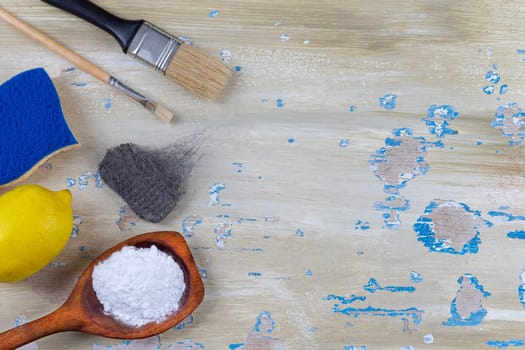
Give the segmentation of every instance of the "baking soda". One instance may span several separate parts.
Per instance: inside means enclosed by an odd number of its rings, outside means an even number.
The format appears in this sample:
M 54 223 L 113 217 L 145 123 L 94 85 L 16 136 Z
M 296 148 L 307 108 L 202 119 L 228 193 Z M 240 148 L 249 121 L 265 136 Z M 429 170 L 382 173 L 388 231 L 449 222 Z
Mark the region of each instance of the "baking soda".
M 171 256 L 159 250 L 156 245 L 146 248 L 139 248 L 132 246 L 126 246 L 114 253 L 107 259 L 96 265 L 92 275 L 93 287 L 97 297 L 103 306 L 105 313 L 128 325 L 138 327 L 151 322 L 160 322 L 178 309 L 180 300 L 185 289 L 184 276 L 182 269 Z

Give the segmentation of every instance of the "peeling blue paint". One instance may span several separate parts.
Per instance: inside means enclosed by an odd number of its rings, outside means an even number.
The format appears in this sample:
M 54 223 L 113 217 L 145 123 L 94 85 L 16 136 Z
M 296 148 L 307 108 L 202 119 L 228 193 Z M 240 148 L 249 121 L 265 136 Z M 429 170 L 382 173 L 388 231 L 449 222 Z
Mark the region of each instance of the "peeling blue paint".
M 509 347 L 520 347 L 525 345 L 524 341 L 520 339 L 511 339 L 507 341 L 501 340 L 490 340 L 486 341 L 486 345 L 490 346 L 491 347 L 496 347 L 501 349 L 505 349 Z
M 361 307 L 362 308 L 347 306 L 356 302 L 361 302 L 366 300 L 366 296 L 360 296 L 352 295 L 347 297 L 331 294 L 323 298 L 323 300 L 332 301 L 336 301 L 332 308 L 332 312 L 355 318 L 358 318 L 362 316 L 381 317 L 386 317 L 397 318 L 403 321 L 404 325 L 403 330 L 408 329 L 407 323 L 411 320 L 416 327 L 419 327 L 422 320 L 423 310 L 413 307 L 401 309 L 378 308 L 373 306 Z M 343 307 L 340 305 L 346 305 Z
M 494 94 L 495 90 L 495 87 L 491 85 L 489 86 L 487 86 L 483 87 L 483 92 L 488 95 L 490 95 Z
M 479 282 L 477 278 L 468 273 L 460 277 L 457 281 L 460 286 L 456 296 L 452 301 L 450 310 L 451 316 L 446 322 L 442 322 L 444 326 L 472 326 L 479 325 L 487 314 L 487 310 L 481 304 L 483 298 L 489 297 L 492 293 L 487 292 Z M 475 300 L 471 293 L 467 292 L 469 294 L 467 302 L 471 302 L 475 305 L 480 304 L 475 312 L 471 312 L 468 317 L 461 315 L 458 309 L 458 299 L 463 291 L 465 279 L 467 279 L 469 285 L 471 285 L 480 292 L 480 300 Z
M 219 14 L 220 13 L 219 10 L 215 9 L 211 10 L 208 14 L 208 17 L 213 19 L 217 17 Z
M 379 106 L 384 108 L 387 110 L 391 110 L 395 109 L 396 105 L 396 103 L 397 95 L 393 94 L 388 94 L 381 97 L 379 99 Z
M 507 237 L 513 239 L 519 239 L 524 240 L 525 238 L 525 230 L 514 230 L 516 231 L 509 232 L 507 233 Z
M 423 279 L 422 275 L 415 271 L 411 271 L 410 275 L 410 279 L 415 283 L 419 283 L 423 281 Z
M 486 80 L 490 83 L 494 84 L 498 84 L 501 78 L 499 74 L 493 70 L 489 70 L 485 75 L 485 80 Z
M 432 105 L 428 107 L 428 108 L 426 117 L 422 119 L 427 127 L 428 127 L 431 134 L 441 138 L 447 135 L 455 135 L 459 132 L 450 128 L 449 127 L 450 123 L 459 116 L 459 113 L 455 110 L 453 106 L 447 105 Z
M 374 278 L 370 278 L 369 283 L 363 286 L 364 290 L 370 293 L 375 293 L 378 291 L 385 291 L 393 293 L 397 293 L 404 292 L 412 293 L 416 290 L 415 287 L 411 286 L 386 286 L 384 287 L 380 285 L 378 281 Z
M 508 142 L 510 146 L 517 146 L 521 144 L 525 135 L 525 131 L 520 129 L 525 125 L 525 114 L 517 103 L 513 102 L 505 106 L 498 107 L 491 125 L 494 128 L 501 129 L 503 136 L 511 138 Z
M 339 143 L 339 147 L 344 148 L 348 147 L 350 142 L 348 139 L 341 139 Z
M 110 98 L 104 98 L 104 107 L 107 109 L 111 109 L 112 107 L 112 99 Z
M 462 210 L 466 213 L 472 215 L 474 221 L 478 221 L 480 224 L 484 224 L 490 227 L 492 223 L 481 218 L 481 214 L 479 211 L 471 210 L 466 204 L 450 201 L 440 204 L 435 201 L 431 201 L 429 205 L 425 208 L 424 215 L 419 217 L 415 224 L 413 225 L 413 229 L 417 234 L 417 239 L 425 245 L 430 251 L 434 252 L 464 255 L 468 253 L 473 254 L 477 253 L 481 243 L 480 234 L 476 223 L 472 228 L 472 238 L 464 244 L 460 250 L 455 249 L 446 239 L 437 235 L 435 224 L 429 216 L 433 211 L 442 206 L 448 205 L 448 203 L 454 203 L 456 208 Z
M 505 221 L 509 222 L 514 221 L 525 221 L 525 216 L 521 215 L 516 215 L 510 214 L 500 210 L 496 211 L 489 211 L 488 214 L 489 216 L 494 217 L 501 217 L 505 219 Z M 501 208 L 504 209 L 506 208 Z
M 368 221 L 358 220 L 357 220 L 354 225 L 354 229 L 360 231 L 370 230 L 370 224 Z
M 182 223 L 183 235 L 188 238 L 192 237 L 195 232 L 196 226 L 202 224 L 203 220 L 202 216 L 196 215 L 192 215 L 184 218 Z

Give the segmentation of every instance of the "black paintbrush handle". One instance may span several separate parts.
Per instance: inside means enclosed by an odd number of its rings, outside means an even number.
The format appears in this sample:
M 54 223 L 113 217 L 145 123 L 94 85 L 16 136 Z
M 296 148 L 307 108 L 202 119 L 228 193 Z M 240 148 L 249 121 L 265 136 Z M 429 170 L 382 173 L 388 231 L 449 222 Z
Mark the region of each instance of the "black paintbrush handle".
M 79 17 L 97 26 L 110 34 L 118 41 L 124 52 L 127 52 L 129 46 L 136 33 L 144 21 L 142 20 L 127 20 L 116 16 L 87 0 L 41 0 L 43 1 Z

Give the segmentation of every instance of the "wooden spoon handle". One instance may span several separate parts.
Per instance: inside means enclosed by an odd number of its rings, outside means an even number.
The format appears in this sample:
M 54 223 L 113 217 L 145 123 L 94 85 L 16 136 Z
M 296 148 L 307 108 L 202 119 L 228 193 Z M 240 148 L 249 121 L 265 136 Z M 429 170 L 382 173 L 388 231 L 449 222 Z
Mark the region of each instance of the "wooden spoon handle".
M 45 316 L 30 322 L 18 326 L 0 334 L 0 350 L 12 350 L 46 336 L 63 331 L 73 330 L 77 328 L 79 321 L 72 320 L 68 315 L 67 309 L 60 308 L 55 311 Z

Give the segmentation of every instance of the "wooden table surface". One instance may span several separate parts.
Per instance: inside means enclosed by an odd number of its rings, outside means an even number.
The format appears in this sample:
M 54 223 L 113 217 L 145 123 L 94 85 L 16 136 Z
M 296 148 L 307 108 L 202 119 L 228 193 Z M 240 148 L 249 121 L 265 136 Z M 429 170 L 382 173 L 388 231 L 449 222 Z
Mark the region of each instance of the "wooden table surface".
M 123 53 L 111 37 L 93 26 L 37 0 L 4 0 L 2 6 L 131 85 L 174 110 L 177 118 L 167 126 L 142 108 L 13 29 L 0 22 L 0 81 L 33 67 L 45 67 L 58 89 L 66 118 L 83 147 L 57 155 L 27 180 L 56 190 L 69 187 L 74 197 L 75 230 L 66 248 L 49 266 L 29 279 L 13 284 L 0 284 L 0 330 L 43 316 L 61 305 L 85 266 L 103 250 L 133 235 L 160 229 L 184 232 L 207 288 L 203 304 L 178 328 L 147 340 L 125 341 L 96 337 L 72 332 L 53 335 L 29 345 L 27 349 L 170 349 L 273 349 L 486 349 L 524 346 L 525 223 L 523 146 L 525 42 L 524 7 L 517 1 L 467 1 L 263 0 L 95 1 L 124 18 L 144 18 L 174 34 L 187 36 L 194 44 L 234 66 L 233 83 L 217 103 L 204 102 Z M 136 218 L 119 196 L 101 182 L 96 169 L 107 148 L 126 142 L 159 148 L 197 133 L 202 136 L 200 155 L 181 201 L 166 219 L 157 225 Z

